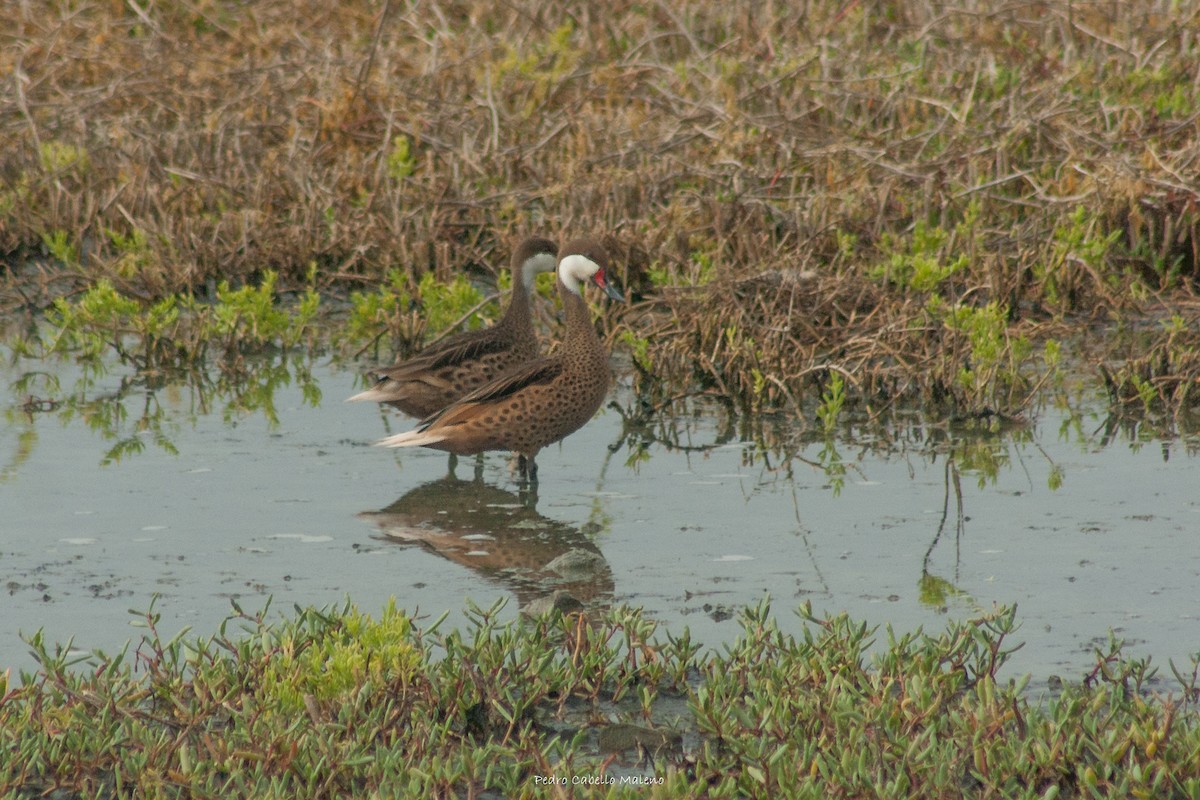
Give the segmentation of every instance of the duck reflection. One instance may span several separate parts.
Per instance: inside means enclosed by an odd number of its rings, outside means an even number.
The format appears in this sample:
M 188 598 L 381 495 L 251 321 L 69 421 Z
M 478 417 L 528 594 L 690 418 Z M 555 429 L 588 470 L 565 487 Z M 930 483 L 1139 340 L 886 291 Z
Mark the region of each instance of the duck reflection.
M 414 488 L 382 510 L 362 512 L 358 516 L 378 526 L 377 540 L 421 546 L 449 560 L 462 565 L 515 593 L 522 610 L 534 614 L 552 607 L 562 611 L 602 607 L 611 602 L 614 589 L 612 569 L 597 546 L 579 529 L 540 514 L 536 509 L 536 493 L 517 494 L 476 480 L 462 480 L 451 474 Z

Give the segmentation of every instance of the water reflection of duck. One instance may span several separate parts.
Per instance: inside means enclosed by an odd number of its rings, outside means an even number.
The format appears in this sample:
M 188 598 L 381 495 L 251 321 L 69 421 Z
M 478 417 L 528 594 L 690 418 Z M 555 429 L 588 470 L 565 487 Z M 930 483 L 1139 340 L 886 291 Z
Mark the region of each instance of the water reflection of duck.
M 582 295 L 582 284 L 592 282 L 615 300 L 622 297 L 606 280 L 607 254 L 600 242 L 585 237 L 567 243 L 560 252 L 557 287 L 565 309 L 566 330 L 560 351 L 554 357 L 536 359 L 514 369 L 423 420 L 414 430 L 388 437 L 377 444 L 393 447 L 425 446 L 459 455 L 471 455 L 490 450 L 516 451 L 521 474 L 536 483 L 537 478 L 535 458 L 540 449 L 569 435 L 592 419 L 607 393 L 610 380 L 609 355 L 598 337 Z
M 530 294 L 537 274 L 553 271 L 556 265 L 557 246 L 546 238 L 530 237 L 521 242 L 512 257 L 513 288 L 510 303 L 502 318 L 493 327 L 458 334 L 428 347 L 415 357 L 391 367 L 373 370 L 367 374 L 376 382 L 373 387 L 352 397 L 346 401 L 369 401 L 389 404 L 410 415 L 422 418 L 434 413 L 476 388 L 491 381 L 510 369 L 538 357 L 539 347 L 530 312 Z
M 581 530 L 538 513 L 535 495 L 520 495 L 477 481 L 460 480 L 452 474 L 416 487 L 382 510 L 363 512 L 358 517 L 371 521 L 381 530 L 380 540 L 403 544 L 418 544 L 443 557 L 468 568 L 514 592 L 522 609 L 553 597 L 557 608 L 571 607 L 573 598 L 586 607 L 604 606 L 611 601 L 614 585 L 611 568 L 596 545 Z

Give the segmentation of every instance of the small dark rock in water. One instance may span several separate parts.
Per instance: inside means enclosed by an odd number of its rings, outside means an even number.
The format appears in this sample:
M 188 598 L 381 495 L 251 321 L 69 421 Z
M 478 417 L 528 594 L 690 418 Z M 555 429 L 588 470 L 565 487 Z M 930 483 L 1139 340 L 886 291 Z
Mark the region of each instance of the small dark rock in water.
M 678 748 L 682 743 L 682 736 L 676 731 L 662 730 L 630 724 L 619 723 L 606 726 L 600 730 L 598 736 L 598 745 L 600 750 L 607 753 L 620 752 L 638 747 L 651 751 L 657 751 L 665 747 Z
M 703 605 L 703 610 L 716 622 L 724 622 L 731 618 L 735 615 L 734 611 L 723 605 L 717 606 L 707 603 Z
M 544 569 L 555 573 L 567 580 L 585 580 L 593 577 L 608 565 L 602 554 L 578 548 L 573 548 L 549 562 Z
M 561 590 L 557 590 L 549 594 L 535 599 L 521 609 L 521 613 L 527 616 L 536 618 L 549 614 L 560 615 L 583 611 L 584 607 L 582 603 L 568 592 Z

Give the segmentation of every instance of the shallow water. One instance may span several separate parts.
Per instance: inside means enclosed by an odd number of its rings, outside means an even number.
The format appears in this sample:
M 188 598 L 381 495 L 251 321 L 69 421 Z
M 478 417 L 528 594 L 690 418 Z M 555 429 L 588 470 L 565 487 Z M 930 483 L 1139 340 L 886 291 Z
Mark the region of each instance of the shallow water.
M 450 479 L 444 453 L 374 449 L 369 443 L 411 422 L 373 406 L 340 402 L 356 389 L 353 373 L 325 365 L 279 365 L 235 403 L 221 386 L 126 387 L 123 367 L 94 378 L 72 364 L 25 363 L 0 369 L 5 411 L 0 437 L 0 583 L 8 596 L 0 643 L 0 667 L 28 669 L 34 664 L 18 634 L 43 628 L 47 639 L 112 652 L 142 633 L 134 624 L 156 596 L 165 636 L 190 625 L 195 636 L 214 633 L 236 600 L 244 609 L 339 604 L 347 598 L 375 614 L 390 596 L 424 615 L 460 623 L 467 598 L 482 606 L 510 597 L 506 615 L 557 590 L 593 607 L 615 602 L 644 606 L 651 617 L 715 646 L 738 636 L 737 609 L 770 595 L 783 628 L 800 629 L 790 609 L 808 600 L 818 612 L 846 611 L 871 623 L 939 631 L 949 618 L 965 618 L 996 603 L 1018 605 L 1020 649 L 1006 670 L 1033 673 L 1035 688 L 1052 675 L 1080 678 L 1112 630 L 1128 641 L 1127 654 L 1183 664 L 1200 648 L 1200 546 L 1200 461 L 1195 440 L 1145 441 L 1104 430 L 1099 412 L 1041 410 L 1035 423 L 1003 433 L 981 433 L 901 419 L 886 429 L 847 428 L 830 445 L 775 419 L 756 434 L 770 446 L 744 441 L 720 408 L 700 406 L 651 430 L 626 426 L 613 408 L 541 456 L 538 496 L 519 493 L 506 456 L 490 453 L 476 479 L 474 459 L 463 459 Z M 629 388 L 616 387 L 617 404 L 632 405 Z M 27 403 L 31 398 L 69 401 L 57 407 Z

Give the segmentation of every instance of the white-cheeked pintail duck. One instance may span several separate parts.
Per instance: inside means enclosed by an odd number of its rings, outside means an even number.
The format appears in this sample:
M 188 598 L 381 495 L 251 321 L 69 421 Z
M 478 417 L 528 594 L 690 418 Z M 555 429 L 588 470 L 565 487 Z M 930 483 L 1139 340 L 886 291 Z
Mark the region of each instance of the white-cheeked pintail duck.
M 351 397 L 346 401 L 370 401 L 389 404 L 410 415 L 423 418 L 445 407 L 472 390 L 485 384 L 518 365 L 537 358 L 540 352 L 531 316 L 530 296 L 537 274 L 555 270 L 557 246 L 546 238 L 530 237 L 521 242 L 512 255 L 513 284 L 511 301 L 501 319 L 489 328 L 457 334 L 438 343 L 405 362 L 368 373 L 375 382 L 372 388 Z
M 385 438 L 377 444 L 391 447 L 424 446 L 458 455 L 471 455 L 490 450 L 516 451 L 522 476 L 537 482 L 536 454 L 543 448 L 566 437 L 589 421 L 605 399 L 610 381 L 609 356 L 599 339 L 582 295 L 582 284 L 590 281 L 618 301 L 622 295 L 607 282 L 608 258 L 602 245 L 594 239 L 581 237 L 562 247 L 557 269 L 557 285 L 565 310 L 565 334 L 560 350 L 552 357 L 536 359 L 516 368 L 421 421 L 414 430 Z

